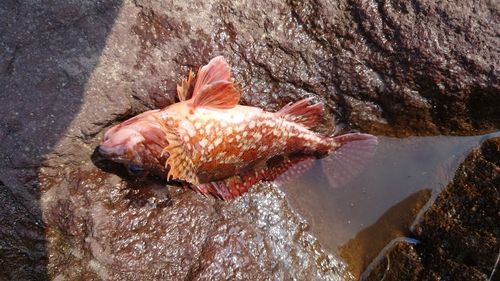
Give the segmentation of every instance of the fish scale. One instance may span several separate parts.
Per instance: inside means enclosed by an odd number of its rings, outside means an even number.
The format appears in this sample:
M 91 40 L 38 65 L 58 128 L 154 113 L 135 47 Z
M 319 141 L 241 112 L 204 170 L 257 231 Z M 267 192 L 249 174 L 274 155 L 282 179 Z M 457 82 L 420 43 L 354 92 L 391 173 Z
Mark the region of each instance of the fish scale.
M 100 152 L 109 159 L 126 165 L 129 171 L 140 171 L 141 177 L 150 172 L 166 175 L 167 180 L 181 181 L 186 186 L 206 195 L 211 194 L 224 200 L 228 200 L 244 193 L 255 183 L 262 180 L 273 181 L 279 177 L 291 179 L 311 165 L 313 159 L 327 157 L 325 171 L 342 182 L 353 176 L 374 154 L 378 138 L 368 134 L 348 134 L 332 138 L 321 136 L 309 130 L 319 123 L 324 110 L 322 103 L 309 105 L 311 98 L 288 104 L 277 112 L 267 112 L 255 107 L 239 105 L 240 93 L 231 77 L 231 70 L 222 57 L 216 57 L 207 65 L 201 68 L 194 79 L 192 73 L 176 88 L 180 102 L 171 105 L 161 110 L 154 110 L 143 113 L 114 127 L 107 131 L 99 147 Z

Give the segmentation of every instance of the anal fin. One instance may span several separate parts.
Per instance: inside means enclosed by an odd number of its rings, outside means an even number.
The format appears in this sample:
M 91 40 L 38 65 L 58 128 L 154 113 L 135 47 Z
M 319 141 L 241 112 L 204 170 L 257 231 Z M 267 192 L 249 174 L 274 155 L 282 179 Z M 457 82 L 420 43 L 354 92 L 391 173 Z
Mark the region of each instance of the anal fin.
M 268 180 L 279 186 L 287 183 L 299 178 L 301 174 L 310 169 L 317 160 L 316 158 L 308 157 L 293 157 L 286 163 L 282 164 L 283 166 L 276 169 L 278 171 L 277 175 L 273 178 L 267 179 Z
M 264 167 L 245 172 L 239 175 L 228 178 L 192 186 L 191 188 L 205 195 L 211 194 L 220 199 L 227 201 L 245 193 L 249 190 L 252 185 L 262 180 L 278 182 L 284 182 L 295 179 L 304 171 L 311 167 L 315 160 L 315 158 L 307 157 L 300 157 L 287 157 L 278 164 L 271 167 Z

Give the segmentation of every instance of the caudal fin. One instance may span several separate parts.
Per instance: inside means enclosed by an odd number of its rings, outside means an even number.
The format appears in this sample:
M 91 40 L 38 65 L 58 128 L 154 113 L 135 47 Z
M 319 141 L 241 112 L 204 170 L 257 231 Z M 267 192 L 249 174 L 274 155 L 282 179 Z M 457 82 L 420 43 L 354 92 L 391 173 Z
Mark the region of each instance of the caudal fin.
M 378 142 L 377 137 L 367 134 L 354 133 L 340 136 L 334 138 L 335 142 L 341 145 L 336 151 L 321 161 L 323 170 L 329 182 L 332 187 L 338 187 L 349 182 L 361 172 L 366 164 L 374 155 Z

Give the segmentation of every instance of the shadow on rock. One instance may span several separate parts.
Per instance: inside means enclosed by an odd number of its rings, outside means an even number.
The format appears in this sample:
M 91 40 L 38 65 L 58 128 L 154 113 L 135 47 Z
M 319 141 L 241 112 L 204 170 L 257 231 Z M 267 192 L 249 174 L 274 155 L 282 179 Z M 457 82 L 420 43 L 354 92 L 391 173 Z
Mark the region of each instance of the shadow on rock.
M 162 208 L 172 205 L 170 192 L 167 187 L 167 183 L 165 179 L 157 176 L 152 176 L 150 175 L 144 178 L 141 178 L 129 175 L 122 164 L 111 161 L 107 159 L 99 153 L 98 146 L 94 151 L 91 159 L 94 165 L 102 171 L 106 173 L 114 174 L 123 179 L 125 187 L 128 191 L 128 194 L 123 198 L 129 201 L 129 205 L 133 207 L 141 207 Z
M 91 160 L 94 165 L 102 171 L 108 173 L 114 174 L 120 177 L 125 179 L 132 180 L 132 178 L 127 172 L 123 164 L 112 161 L 109 160 L 99 153 L 99 149 L 100 148 L 96 147 L 91 157 Z
M 0 197 L 2 201 L 0 205 L 0 265 L 0 280 L 43 280 L 48 278 L 48 259 L 46 255 L 45 232 L 42 222 L 41 194 L 38 176 L 38 169 L 47 159 L 47 155 L 57 150 L 61 139 L 79 111 L 84 99 L 85 86 L 92 72 L 97 65 L 108 34 L 112 26 L 121 2 L 112 0 L 95 2 L 83 1 L 72 3 L 6 1 L 0 9 L 0 50 L 0 121 Z M 82 134 L 93 134 L 82 128 Z

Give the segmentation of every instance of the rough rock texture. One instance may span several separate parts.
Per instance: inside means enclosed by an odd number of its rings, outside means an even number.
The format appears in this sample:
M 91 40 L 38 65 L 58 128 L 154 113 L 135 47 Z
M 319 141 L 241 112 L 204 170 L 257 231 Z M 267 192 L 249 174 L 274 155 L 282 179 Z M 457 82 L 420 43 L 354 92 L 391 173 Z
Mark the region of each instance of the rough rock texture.
M 225 250 L 237 251 L 240 256 L 221 255 L 219 241 L 223 238 L 238 239 L 229 226 L 232 221 L 213 213 L 232 208 L 189 192 L 180 192 L 178 187 L 165 190 L 161 182 L 136 182 L 126 176 L 119 166 L 104 163 L 94 151 L 104 130 L 110 126 L 147 109 L 166 106 L 174 101 L 175 86 L 190 68 L 197 68 L 216 55 L 224 55 L 244 87 L 243 103 L 274 110 L 291 101 L 311 95 L 329 107 L 320 131 L 333 133 L 332 119 L 337 119 L 354 129 L 376 134 L 394 136 L 449 134 L 476 134 L 499 129 L 500 71 L 499 6 L 493 1 L 460 1 L 456 3 L 420 1 L 289 1 L 203 1 L 188 3 L 177 1 L 22 1 L 6 0 L 0 8 L 0 189 L 1 276 L 10 280 L 22 272 L 29 279 L 154 279 L 214 276 L 240 277 L 234 272 L 225 271 L 232 261 L 246 264 L 249 271 L 281 279 L 305 277 L 316 266 L 323 269 L 315 278 L 328 279 L 342 270 L 342 266 L 331 269 L 333 261 L 326 255 L 324 261 L 300 271 L 303 260 L 287 261 L 299 256 L 308 261 L 321 260 L 324 254 L 316 248 L 307 248 L 296 236 L 282 259 L 270 254 L 280 247 L 262 251 L 248 244 L 223 246 Z M 291 234 L 302 224 L 295 217 L 296 224 L 278 224 L 277 228 Z M 253 195 L 263 199 L 273 196 L 287 208 L 276 192 L 270 189 Z M 262 267 L 252 260 L 263 255 L 276 259 Z M 259 198 L 244 208 L 257 209 L 263 204 Z M 246 225 L 236 225 L 237 229 L 254 228 L 249 218 Z M 210 273 L 212 260 L 218 261 L 218 270 Z M 258 232 L 244 232 L 255 241 Z M 175 233 L 173 240 L 164 240 L 166 233 Z M 292 216 L 287 212 L 277 212 L 278 216 Z M 151 243 L 141 243 L 142 239 L 150 239 Z
M 431 207 L 426 211 L 421 220 L 410 235 L 421 243 L 415 245 L 407 242 L 399 242 L 385 254 L 385 258 L 376 266 L 366 280 L 429 280 L 500 280 L 499 260 L 500 254 L 500 138 L 488 139 L 478 150 L 472 152 L 458 169 L 453 180 L 439 196 Z
M 42 225 L 38 221 L 31 213 L 24 208 L 24 207 L 6 186 L 0 182 L 0 258 L 1 262 L 0 269 L 0 280 L 34 280 L 46 274 L 47 257 L 44 251 L 45 239 Z
M 236 279 L 245 280 L 311 280 L 342 280 L 351 279 L 341 263 L 323 252 L 316 239 L 307 233 L 308 225 L 292 212 L 282 194 L 271 184 L 256 185 L 247 196 L 227 203 L 211 198 L 206 198 L 177 186 L 167 188 L 163 179 L 122 179 L 125 175 L 118 176 L 96 169 L 91 165 L 86 165 L 74 170 L 69 168 L 65 174 L 49 174 L 46 169 L 41 186 L 48 186 L 43 203 L 44 220 L 51 223 L 46 234 L 47 242 L 46 251 L 50 254 L 48 272 L 50 277 L 56 280 L 96 279 L 101 280 L 232 280 Z M 114 169 L 103 163 L 97 155 L 94 162 L 104 170 Z

